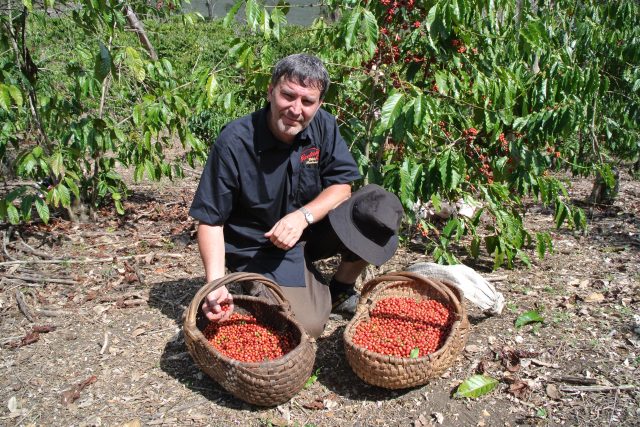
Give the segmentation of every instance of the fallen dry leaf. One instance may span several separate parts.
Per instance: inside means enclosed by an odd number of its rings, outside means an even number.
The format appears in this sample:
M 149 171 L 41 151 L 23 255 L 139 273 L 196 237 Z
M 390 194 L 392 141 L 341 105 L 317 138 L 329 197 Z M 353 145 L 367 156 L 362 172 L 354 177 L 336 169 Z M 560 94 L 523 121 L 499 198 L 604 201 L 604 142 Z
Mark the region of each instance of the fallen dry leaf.
M 469 353 L 476 353 L 482 350 L 478 345 L 472 344 L 470 344 L 465 347 L 465 351 Z
M 304 403 L 303 406 L 304 408 L 314 410 L 320 410 L 325 409 L 325 406 L 322 400 L 323 399 L 315 399 L 315 400 L 308 402 Z
M 146 333 L 146 329 L 144 328 L 138 328 L 134 330 L 131 335 L 134 337 L 136 337 L 138 336 Z
M 604 295 L 600 293 L 595 292 L 590 294 L 584 298 L 584 302 L 589 303 L 596 303 L 604 301 Z
M 556 385 L 554 384 L 547 384 L 546 389 L 546 393 L 548 397 L 554 400 L 560 400 L 562 396 L 561 395 Z
M 94 383 L 97 381 L 97 377 L 94 374 L 85 380 L 77 384 L 70 389 L 62 393 L 61 399 L 61 403 L 66 406 L 72 403 L 80 397 L 80 392 L 89 385 Z
M 529 392 L 529 387 L 524 381 L 518 380 L 517 381 L 510 385 L 508 390 L 511 394 L 520 399 L 523 399 Z
M 336 400 L 329 398 L 325 398 L 324 400 L 323 398 L 323 403 L 326 409 L 332 409 L 338 406 L 338 402 Z
M 19 341 L 13 341 L 7 345 L 11 348 L 17 348 L 32 344 L 38 341 L 39 339 L 39 333 L 37 332 L 31 332 L 26 335 Z
M 12 396 L 9 400 L 7 405 L 10 412 L 11 413 L 12 413 L 16 412 L 19 408 L 18 400 L 17 399 L 15 396 Z

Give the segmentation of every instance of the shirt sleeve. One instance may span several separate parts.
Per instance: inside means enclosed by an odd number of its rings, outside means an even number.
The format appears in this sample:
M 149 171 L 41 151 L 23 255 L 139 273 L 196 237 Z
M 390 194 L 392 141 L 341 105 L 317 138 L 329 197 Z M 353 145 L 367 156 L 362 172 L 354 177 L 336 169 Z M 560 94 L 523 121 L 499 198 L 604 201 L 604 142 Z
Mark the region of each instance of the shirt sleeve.
M 199 182 L 189 213 L 190 216 L 204 223 L 211 225 L 223 225 L 229 216 L 232 210 L 238 187 L 238 172 L 225 143 L 219 138 L 212 147 Z
M 321 177 L 323 189 L 334 184 L 341 184 L 353 182 L 361 178 L 357 165 L 344 139 L 341 135 L 335 118 L 329 114 L 325 113 L 330 117 L 326 120 L 325 139 L 326 146 L 321 150 L 322 154 L 320 165 L 321 169 Z

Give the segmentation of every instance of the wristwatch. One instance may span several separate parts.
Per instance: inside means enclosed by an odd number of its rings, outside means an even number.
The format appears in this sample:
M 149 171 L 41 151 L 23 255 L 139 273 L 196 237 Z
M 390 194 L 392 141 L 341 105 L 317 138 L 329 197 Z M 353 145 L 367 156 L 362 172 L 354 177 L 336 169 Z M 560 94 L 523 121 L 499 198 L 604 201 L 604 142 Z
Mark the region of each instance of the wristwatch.
M 308 209 L 303 206 L 304 207 L 299 208 L 299 212 L 300 210 L 303 214 L 308 225 L 309 223 L 309 225 L 313 224 L 314 220 L 314 218 L 312 214 Z

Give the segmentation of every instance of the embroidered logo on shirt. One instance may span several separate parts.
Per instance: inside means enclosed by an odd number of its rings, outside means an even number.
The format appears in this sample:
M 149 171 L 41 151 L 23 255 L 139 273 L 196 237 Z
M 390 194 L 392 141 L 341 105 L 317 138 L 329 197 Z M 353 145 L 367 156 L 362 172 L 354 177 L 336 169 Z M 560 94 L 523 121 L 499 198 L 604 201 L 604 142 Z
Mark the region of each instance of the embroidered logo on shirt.
M 306 165 L 310 165 L 317 164 L 319 161 L 320 150 L 316 147 L 312 147 L 306 149 L 301 153 L 300 160 L 302 164 Z

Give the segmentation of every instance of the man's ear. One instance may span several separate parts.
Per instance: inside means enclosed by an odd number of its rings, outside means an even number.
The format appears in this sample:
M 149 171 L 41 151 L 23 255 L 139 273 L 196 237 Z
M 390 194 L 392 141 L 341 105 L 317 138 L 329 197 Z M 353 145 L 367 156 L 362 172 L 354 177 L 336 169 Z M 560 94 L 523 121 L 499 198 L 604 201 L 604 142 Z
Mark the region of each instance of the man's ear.
M 270 98 L 272 94 L 273 89 L 273 85 L 270 83 L 269 82 L 267 93 L 267 97 Z

